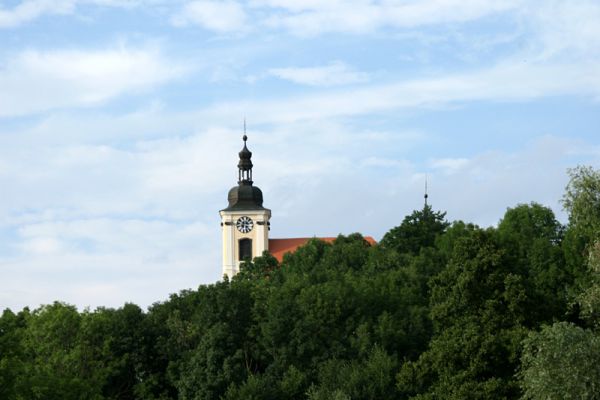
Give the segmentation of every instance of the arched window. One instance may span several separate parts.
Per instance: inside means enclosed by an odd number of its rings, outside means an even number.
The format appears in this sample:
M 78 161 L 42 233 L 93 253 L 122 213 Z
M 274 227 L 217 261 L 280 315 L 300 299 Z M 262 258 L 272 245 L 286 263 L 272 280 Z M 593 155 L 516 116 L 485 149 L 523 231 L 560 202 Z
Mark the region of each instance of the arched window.
M 246 238 L 239 240 L 239 260 L 242 261 L 246 259 L 252 259 L 252 239 Z

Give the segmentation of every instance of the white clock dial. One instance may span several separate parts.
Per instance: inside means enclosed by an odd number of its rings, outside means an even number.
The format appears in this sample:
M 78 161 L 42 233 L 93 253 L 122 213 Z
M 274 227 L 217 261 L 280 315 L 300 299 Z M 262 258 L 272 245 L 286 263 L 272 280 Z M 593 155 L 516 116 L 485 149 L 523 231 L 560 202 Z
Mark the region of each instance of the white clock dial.
M 252 219 L 246 216 L 242 216 L 237 220 L 236 225 L 237 229 L 241 232 L 243 233 L 247 233 L 251 231 L 253 227 L 253 223 Z

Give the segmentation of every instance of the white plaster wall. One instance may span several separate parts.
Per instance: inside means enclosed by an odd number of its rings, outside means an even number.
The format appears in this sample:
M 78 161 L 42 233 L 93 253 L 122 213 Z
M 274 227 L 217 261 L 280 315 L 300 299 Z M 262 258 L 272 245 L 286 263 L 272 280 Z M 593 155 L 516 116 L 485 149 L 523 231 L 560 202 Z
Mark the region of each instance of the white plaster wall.
M 263 210 L 258 210 L 220 211 L 222 227 L 222 248 L 223 259 L 222 270 L 223 274 L 231 278 L 239 272 L 240 260 L 239 262 L 238 244 L 239 240 L 245 238 L 250 238 L 252 241 L 253 258 L 262 255 L 263 251 L 268 249 L 268 238 L 269 232 L 268 225 L 271 215 L 271 211 L 267 209 Z M 247 216 L 251 218 L 253 222 L 253 229 L 247 233 L 243 233 L 238 230 L 235 225 L 237 221 L 241 216 Z

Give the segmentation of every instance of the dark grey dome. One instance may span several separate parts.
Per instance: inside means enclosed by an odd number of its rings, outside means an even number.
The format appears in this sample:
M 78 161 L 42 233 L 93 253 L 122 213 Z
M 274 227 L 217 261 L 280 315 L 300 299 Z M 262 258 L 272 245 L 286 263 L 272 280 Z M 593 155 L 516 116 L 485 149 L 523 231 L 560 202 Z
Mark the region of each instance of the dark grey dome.
M 244 210 L 259 210 L 266 209 L 262 206 L 263 202 L 263 198 L 262 191 L 257 187 L 250 185 L 239 184 L 241 185 L 231 188 L 228 194 L 228 198 L 229 206 L 223 211 Z

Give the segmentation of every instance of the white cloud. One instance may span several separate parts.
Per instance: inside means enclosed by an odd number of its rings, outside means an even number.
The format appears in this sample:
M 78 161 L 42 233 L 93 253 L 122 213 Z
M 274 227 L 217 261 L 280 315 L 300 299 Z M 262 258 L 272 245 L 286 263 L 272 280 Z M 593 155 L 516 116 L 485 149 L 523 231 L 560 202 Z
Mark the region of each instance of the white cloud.
M 3 8 L 0 4 L 0 28 L 14 28 L 37 19 L 46 15 L 69 15 L 75 13 L 78 5 L 87 4 L 111 7 L 122 7 L 129 8 L 137 6 L 143 3 L 149 3 L 148 5 L 159 2 L 159 0 L 155 1 L 141 0 L 23 0 L 12 8 Z
M 223 33 L 241 31 L 246 27 L 246 14 L 241 4 L 237 2 L 229 0 L 219 1 L 204 0 L 200 1 L 193 1 L 186 4 L 180 12 L 173 16 L 171 20 L 173 24 L 177 26 L 198 25 L 208 30 Z
M 178 223 L 156 220 L 114 219 L 102 218 L 62 221 L 39 222 L 22 226 L 19 231 L 20 250 L 17 257 L 0 257 L 0 265 L 2 272 L 2 288 L 0 298 L 0 308 L 9 307 L 18 309 L 26 305 L 34 306 L 59 300 L 83 306 L 119 306 L 128 300 L 146 306 L 184 288 L 196 287 L 200 283 L 213 281 L 220 278 L 219 268 L 212 268 L 219 263 L 217 246 L 218 230 L 209 229 L 202 221 L 189 221 Z
M 27 253 L 36 254 L 40 254 L 55 253 L 61 250 L 61 245 L 59 241 L 54 238 L 50 237 L 37 237 L 31 239 L 25 240 L 21 245 L 23 251 Z
M 160 5 L 166 2 L 163 0 L 76 0 L 82 4 L 90 4 L 109 7 L 124 8 L 132 8 L 138 6 L 147 6 Z
M 25 0 L 20 3 L 11 9 L 3 9 L 0 5 L 0 28 L 12 28 L 35 19 L 45 14 L 68 14 L 73 12 L 75 6 L 76 0 Z
M 429 108 L 474 101 L 529 101 L 549 96 L 576 95 L 595 97 L 600 96 L 600 62 L 549 65 L 519 62 L 507 62 L 492 67 L 468 73 L 451 74 L 428 78 L 392 82 L 351 89 L 336 89 L 324 90 L 317 94 L 248 102 L 229 102 L 217 103 L 199 112 L 202 118 L 227 121 L 230 115 L 251 115 L 256 123 L 290 123 L 296 121 L 331 118 L 343 116 L 356 116 L 400 109 Z
M 234 175 L 239 134 L 215 128 L 195 135 L 154 140 L 140 140 L 127 150 L 105 145 L 55 143 L 42 141 L 36 144 L 35 137 L 25 137 L 24 143 L 29 143 L 20 148 L 14 141 L 9 147 L 14 150 L 0 152 L 1 156 L 7 163 L 8 168 L 0 174 L 0 186 L 13 188 L 0 198 L 0 222 L 9 225 L 39 220 L 68 219 L 87 217 L 116 216 L 138 216 L 146 218 L 166 218 L 170 220 L 187 220 L 196 218 L 205 210 L 197 207 L 197 203 L 214 203 L 224 181 L 233 184 L 236 180 L 227 178 Z M 89 140 L 93 142 L 97 139 L 87 137 L 83 132 L 79 141 Z M 88 122 L 82 117 L 76 125 L 85 126 Z M 43 214 L 42 210 L 53 210 Z
M 368 81 L 368 74 L 354 70 L 354 69 L 341 61 L 336 61 L 324 66 L 314 67 L 303 67 L 273 68 L 268 71 L 271 75 L 296 83 L 314 86 L 336 86 Z
M 143 91 L 166 82 L 181 75 L 184 69 L 171 61 L 167 61 L 157 49 L 131 49 L 121 48 L 102 50 L 54 50 L 50 51 L 26 50 L 8 57 L 0 77 L 0 117 L 28 114 L 55 108 L 92 105 L 101 103 L 115 96 Z
M 365 167 L 370 167 L 393 168 L 408 168 L 412 165 L 405 160 L 399 159 L 393 159 L 381 157 L 368 157 L 361 161 L 361 165 Z
M 469 165 L 469 160 L 465 158 L 443 158 L 439 159 L 431 160 L 430 165 L 432 168 L 440 170 L 443 174 L 452 174 L 457 172 L 462 169 L 463 169 Z
M 569 59 L 578 59 L 582 57 L 586 59 L 600 57 L 600 4 L 596 1 L 585 0 L 574 2 L 567 2 L 554 0 L 531 5 L 523 10 L 523 18 L 527 18 L 528 24 L 535 33 L 532 37 L 531 44 L 535 58 L 544 61 L 554 58 Z
M 414 2 L 391 1 L 377 2 L 366 0 L 344 1 L 311 1 L 268 0 L 252 2 L 256 6 L 272 7 L 287 10 L 288 13 L 273 13 L 263 22 L 268 26 L 287 29 L 293 33 L 303 36 L 332 32 L 355 33 L 368 33 L 385 27 L 400 28 L 411 28 L 419 26 L 468 21 L 480 18 L 492 14 L 508 11 L 517 7 L 522 1 L 456 0 L 430 0 Z
M 189 1 L 171 17 L 171 22 L 177 26 L 199 25 L 206 29 L 220 33 L 247 31 L 261 29 L 279 29 L 301 36 L 311 36 L 326 33 L 370 33 L 387 28 L 402 29 L 430 25 L 463 22 L 518 9 L 524 0 L 425 0 L 416 2 L 412 1 L 334 0 L 323 1 L 313 0 L 255 0 L 244 2 L 230 0 L 218 1 L 210 0 Z
M 569 139 L 551 136 L 541 136 L 512 152 L 492 151 L 481 152 L 469 158 L 468 163 L 450 175 L 442 169 L 430 175 L 430 200 L 437 207 L 448 210 L 448 218 L 475 222 L 483 226 L 495 225 L 504 213 L 507 207 L 513 207 L 518 204 L 534 201 L 552 208 L 559 219 L 565 222 L 566 218 L 560 202 L 563 191 L 568 180 L 566 169 L 576 164 L 570 153 L 590 144 Z M 598 166 L 600 161 L 599 157 L 591 157 L 583 161 Z

